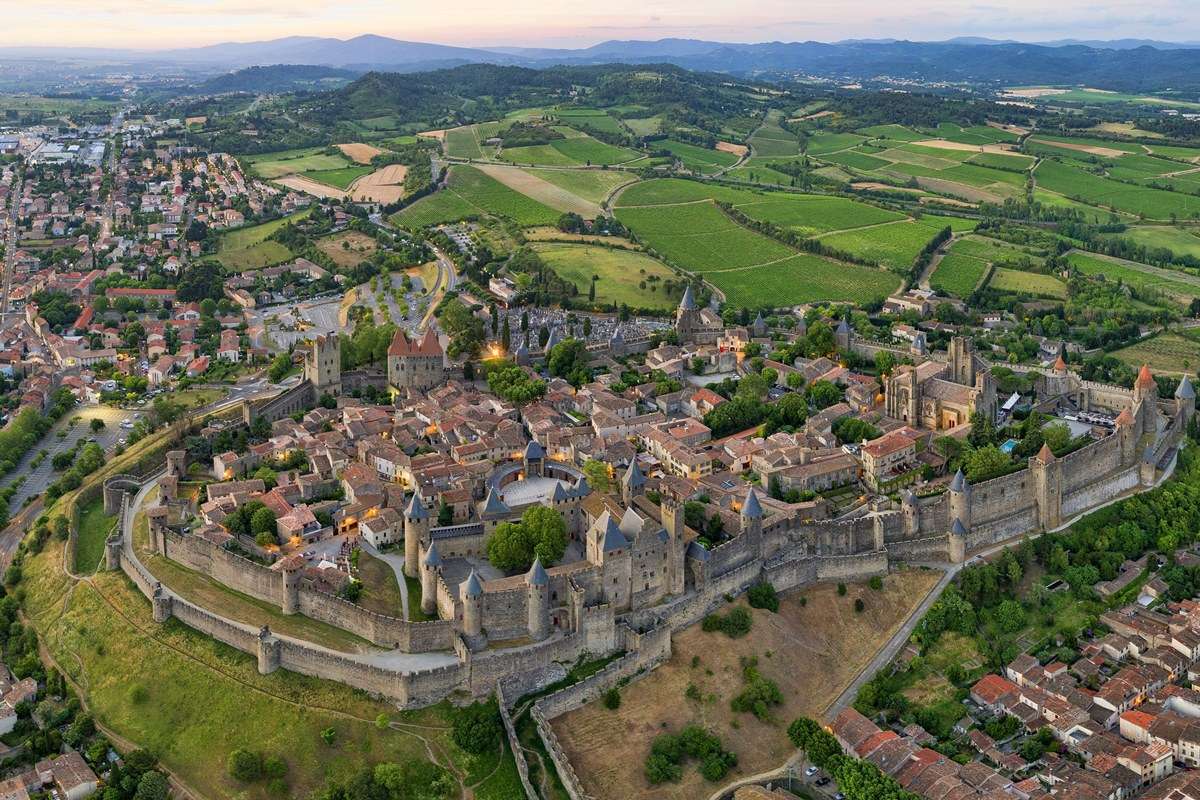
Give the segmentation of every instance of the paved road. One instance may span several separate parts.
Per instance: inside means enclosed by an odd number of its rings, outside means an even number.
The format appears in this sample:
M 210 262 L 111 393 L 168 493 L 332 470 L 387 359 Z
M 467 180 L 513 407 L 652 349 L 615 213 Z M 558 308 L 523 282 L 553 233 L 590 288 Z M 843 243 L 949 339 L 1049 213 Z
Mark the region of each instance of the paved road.
M 0 291 L 3 295 L 0 299 L 0 313 L 7 313 L 9 309 L 9 296 L 11 287 L 12 277 L 15 271 L 15 263 L 19 240 L 17 220 L 18 220 L 18 210 L 23 190 L 23 181 L 18 173 L 12 188 L 9 220 L 10 222 L 5 243 L 5 258 L 3 264 L 3 274 L 0 278 Z

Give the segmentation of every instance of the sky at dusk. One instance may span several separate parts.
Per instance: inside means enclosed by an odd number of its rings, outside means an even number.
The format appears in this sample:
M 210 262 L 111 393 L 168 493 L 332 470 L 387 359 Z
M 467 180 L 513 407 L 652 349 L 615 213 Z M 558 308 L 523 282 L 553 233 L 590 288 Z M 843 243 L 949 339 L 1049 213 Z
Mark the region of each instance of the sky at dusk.
M 607 0 L 603 3 L 553 0 L 453 0 L 449 2 L 398 0 L 57 0 L 41 3 L 0 0 L 0 9 L 9 8 L 0 37 L 0 46 L 38 45 L 163 48 L 308 35 L 344 38 L 370 33 L 410 40 L 472 46 L 500 45 L 578 47 L 610 39 L 698 38 L 742 42 L 899 38 L 930 41 L 965 35 L 1038 41 L 1065 38 L 1104 39 L 1135 37 L 1175 41 L 1200 40 L 1200 3 L 1195 0 L 1007 0 L 1000 2 L 949 0 L 857 0 L 750 0 L 738 4 L 720 0 Z

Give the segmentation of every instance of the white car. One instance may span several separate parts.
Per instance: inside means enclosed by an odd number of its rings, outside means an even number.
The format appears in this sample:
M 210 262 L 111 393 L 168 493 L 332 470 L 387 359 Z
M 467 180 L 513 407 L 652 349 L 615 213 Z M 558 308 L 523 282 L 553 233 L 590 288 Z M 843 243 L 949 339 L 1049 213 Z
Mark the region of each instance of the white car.
M 811 766 L 806 769 L 804 773 L 806 777 L 811 777 L 818 772 L 818 768 L 815 766 Z

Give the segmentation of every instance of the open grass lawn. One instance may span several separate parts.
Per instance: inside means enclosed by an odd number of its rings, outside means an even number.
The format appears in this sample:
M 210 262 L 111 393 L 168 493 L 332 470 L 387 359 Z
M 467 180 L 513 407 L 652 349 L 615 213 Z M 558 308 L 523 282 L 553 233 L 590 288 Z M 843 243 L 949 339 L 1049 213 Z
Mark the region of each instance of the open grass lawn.
M 330 777 L 344 781 L 366 764 L 428 757 L 423 738 L 429 741 L 440 759 L 472 773 L 472 759 L 450 742 L 446 705 L 413 712 L 398 712 L 394 706 L 342 685 L 281 670 L 268 676 L 259 675 L 254 659 L 172 621 L 162 626 L 153 622 L 149 603 L 121 573 L 100 572 L 90 583 L 71 584 L 61 571 L 63 543 L 51 541 L 42 553 L 25 561 L 26 612 L 58 666 L 84 693 L 95 719 L 151 752 L 205 797 L 267 800 L 262 783 L 247 787 L 230 780 L 225 767 L 229 751 L 241 747 L 281 757 L 288 763 L 287 797 L 309 797 Z M 410 727 L 378 730 L 374 721 L 380 713 Z M 333 746 L 324 744 L 319 733 L 330 726 L 336 731 Z
M 923 219 L 918 221 L 900 221 L 875 227 L 836 233 L 819 237 L 821 241 L 829 246 L 878 263 L 883 266 L 896 270 L 905 270 L 909 268 L 918 254 L 942 227 L 932 220 Z
M 356 231 L 347 231 L 318 239 L 315 244 L 317 248 L 323 253 L 328 256 L 340 267 L 352 267 L 369 258 L 379 249 L 375 238 Z
M 710 174 L 737 162 L 738 157 L 732 153 L 710 149 L 689 143 L 671 139 L 653 142 L 653 148 L 666 150 L 678 159 L 686 169 L 703 174 Z
M 659 133 L 662 127 L 663 119 L 661 116 L 653 116 L 649 117 L 645 117 L 623 118 L 623 122 L 636 136 L 649 136 Z
M 955 241 L 951 248 L 950 252 L 969 256 L 993 263 L 1015 263 L 1025 259 L 1041 264 L 1045 260 L 1035 252 L 1000 240 L 979 236 L 968 236 Z
M 186 408 L 196 408 L 210 404 L 226 396 L 227 390 L 219 388 L 190 388 L 185 390 L 171 393 L 170 399 Z
M 559 212 L 506 186 L 473 167 L 465 165 L 456 165 L 451 168 L 447 188 L 419 200 L 396 214 L 394 218 L 399 224 L 418 227 L 456 221 L 472 216 L 488 214 L 509 217 L 521 226 L 553 225 L 560 216 Z
M 393 569 L 384 561 L 360 550 L 358 558 L 358 579 L 362 581 L 364 590 L 359 602 L 362 606 L 376 613 L 399 618 L 403 617 L 403 604 L 401 592 Z
M 1072 200 L 1062 195 L 1050 192 L 1041 187 L 1036 187 L 1034 191 L 1034 200 L 1043 205 L 1059 208 L 1069 208 L 1079 211 L 1085 220 L 1092 222 L 1106 222 L 1115 215 L 1108 210 Z
M 1200 340 L 1193 335 L 1173 332 L 1166 332 L 1113 352 L 1113 355 L 1135 368 L 1147 363 L 1155 373 L 1187 374 L 1193 377 L 1200 364 Z
M 972 155 L 968 162 L 976 165 L 1001 169 L 1010 169 L 1027 170 L 1035 161 L 1030 157 L 1018 154 L 1006 154 L 986 152 Z
M 81 509 L 76 544 L 74 569 L 77 574 L 89 574 L 96 570 L 103 558 L 106 537 L 112 530 L 116 518 L 105 514 L 102 497 Z
M 335 170 L 346 167 L 350 162 L 340 156 L 326 154 L 323 148 L 304 148 L 247 156 L 243 158 L 260 177 L 269 180 L 291 174 L 325 170 Z
M 663 285 L 666 280 L 678 281 L 675 274 L 661 262 L 643 253 L 591 245 L 554 242 L 536 243 L 532 246 L 556 273 L 573 283 L 579 290 L 580 298 L 587 298 L 592 276 L 598 275 L 599 279 L 596 283 L 596 301 L 600 303 L 626 304 L 634 308 L 673 309 L 678 303 L 680 294 L 667 295 Z M 640 288 L 643 282 L 647 288 Z M 657 277 L 657 281 L 647 279 Z
M 344 190 L 349 188 L 350 184 L 360 177 L 374 171 L 374 167 L 366 166 L 346 166 L 341 168 L 307 171 L 304 175 L 314 180 Z
M 1149 219 L 1167 220 L 1174 214 L 1180 218 L 1189 218 L 1194 214 L 1200 214 L 1200 197 L 1121 183 L 1086 171 L 1080 168 L 1051 160 L 1041 162 L 1034 174 L 1039 185 L 1068 197 L 1088 203 L 1110 207 L 1136 215 L 1143 214 Z
M 821 718 L 830 702 L 865 667 L 875 653 L 936 584 L 939 572 L 912 569 L 888 575 L 880 592 L 859 584 L 849 584 L 847 596 L 839 597 L 834 584 L 823 584 L 783 595 L 779 614 L 752 609 L 753 627 L 747 636 L 734 640 L 695 625 L 675 635 L 669 661 L 621 689 L 622 701 L 618 710 L 608 710 L 597 700 L 550 722 L 588 793 L 596 797 L 636 800 L 688 800 L 706 797 L 719 787 L 702 779 L 694 761 L 685 765 L 681 783 L 650 786 L 643 775 L 643 763 L 653 738 L 664 732 L 676 732 L 693 721 L 711 729 L 738 756 L 739 764 L 724 780 L 733 780 L 777 767 L 795 752 L 786 735 L 786 724 L 801 714 Z M 771 721 L 761 721 L 749 714 L 732 712 L 729 701 L 743 689 L 741 658 L 757 658 L 757 670 L 782 689 L 784 705 L 771 709 Z M 688 685 L 695 685 L 700 700 L 685 697 Z M 854 600 L 863 598 L 866 610 L 855 614 Z
M 987 262 L 970 256 L 955 253 L 952 245 L 951 250 L 942 258 L 930 279 L 930 285 L 935 289 L 964 298 L 972 293 L 987 269 Z
M 1193 297 L 1200 297 L 1200 279 L 1181 273 L 1127 261 L 1120 261 L 1089 253 L 1073 252 L 1067 256 L 1069 262 L 1078 270 L 1089 275 L 1103 275 L 1110 280 L 1119 280 L 1135 288 L 1158 291 L 1180 303 L 1188 303 Z
M 1005 268 L 996 268 L 989 283 L 990 287 L 997 290 L 1030 294 L 1035 296 L 1065 299 L 1066 295 L 1066 285 L 1058 278 L 1048 275 Z
M 287 260 L 293 256 L 283 244 L 266 240 L 270 235 L 290 222 L 294 222 L 307 216 L 310 211 L 306 210 L 293 215 L 257 225 L 248 225 L 222 233 L 220 237 L 216 258 L 227 269 L 233 271 L 256 269 L 277 264 Z

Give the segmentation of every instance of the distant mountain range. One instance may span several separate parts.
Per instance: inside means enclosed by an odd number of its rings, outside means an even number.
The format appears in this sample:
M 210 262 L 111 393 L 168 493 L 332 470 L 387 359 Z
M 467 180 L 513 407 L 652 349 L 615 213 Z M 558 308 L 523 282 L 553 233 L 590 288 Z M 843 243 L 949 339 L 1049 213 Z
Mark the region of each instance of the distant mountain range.
M 968 37 L 941 42 L 915 42 L 892 40 L 851 40 L 833 43 L 809 42 L 728 43 L 689 39 L 610 41 L 579 49 L 501 47 L 488 49 L 459 47 L 365 35 L 346 40 L 316 37 L 301 37 L 160 51 L 133 51 L 60 48 L 0 48 L 0 58 L 120 59 L 133 62 L 188 65 L 214 71 L 283 64 L 331 67 L 361 72 L 372 70 L 414 72 L 478 63 L 536 67 L 609 63 L 669 63 L 689 69 L 765 77 L 795 75 L 861 80 L 885 76 L 912 80 L 1004 84 L 1028 83 L 1081 84 L 1128 91 L 1185 90 L 1200 88 L 1200 42 L 1173 43 L 1147 40 L 1082 41 L 1066 40 L 1036 44 Z

